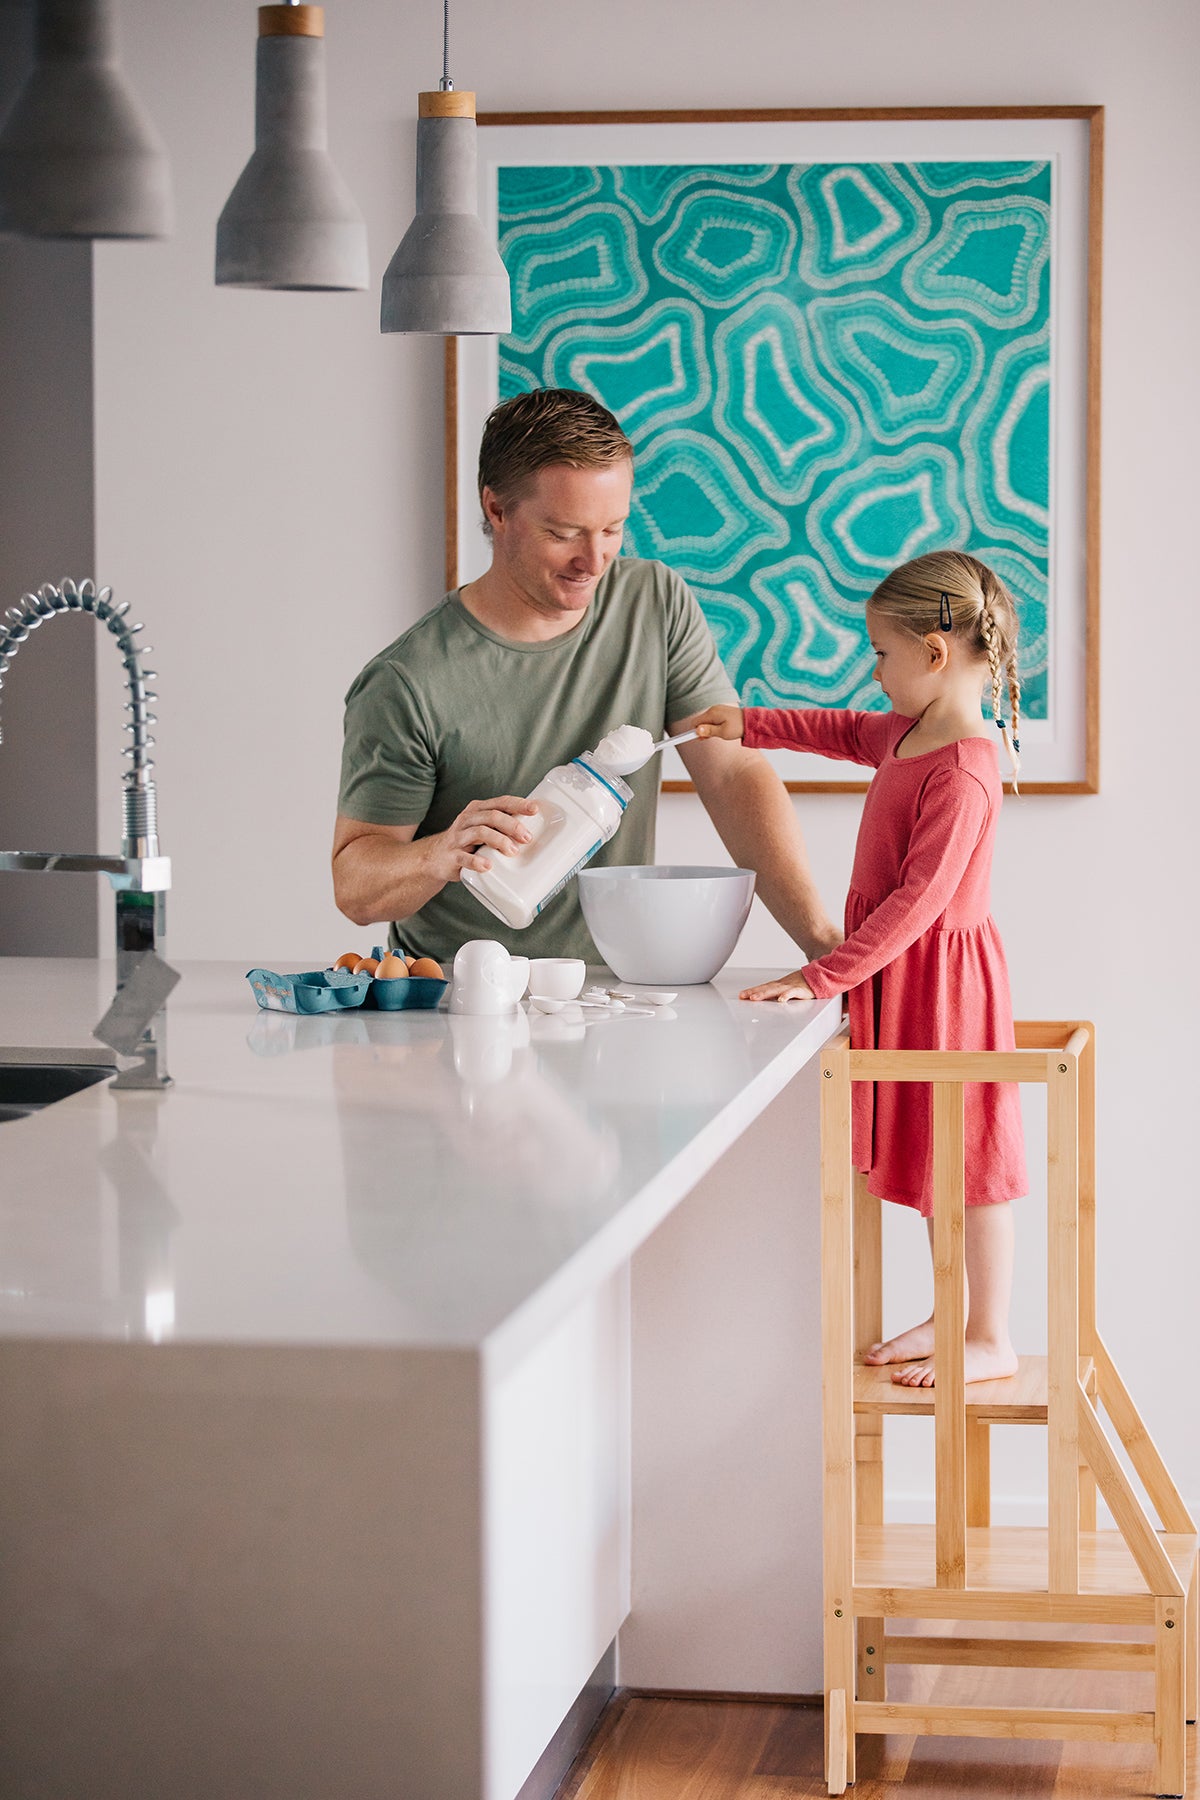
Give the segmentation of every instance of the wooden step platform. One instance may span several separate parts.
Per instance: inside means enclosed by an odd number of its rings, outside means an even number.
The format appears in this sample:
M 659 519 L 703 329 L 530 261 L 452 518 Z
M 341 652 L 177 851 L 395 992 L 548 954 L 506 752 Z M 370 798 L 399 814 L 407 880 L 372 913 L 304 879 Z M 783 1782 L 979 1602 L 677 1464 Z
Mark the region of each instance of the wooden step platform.
M 980 1423 L 1047 1423 L 1048 1363 L 1046 1356 L 1021 1356 L 1017 1373 L 1005 1379 L 968 1384 L 965 1390 L 967 1415 Z M 935 1389 L 900 1386 L 891 1380 L 896 1365 L 869 1366 L 857 1361 L 854 1370 L 853 1401 L 855 1414 L 899 1414 L 907 1416 L 934 1416 Z M 1079 1358 L 1080 1381 L 1090 1391 L 1093 1379 L 1093 1358 L 1086 1356 Z
M 1079 1532 L 1079 1595 L 1053 1595 L 1048 1590 L 1048 1531 L 1037 1527 L 993 1527 L 967 1530 L 967 1588 L 938 1588 L 935 1526 L 922 1524 L 861 1525 L 856 1536 L 854 1611 L 859 1614 L 921 1618 L 1064 1620 L 1130 1624 L 1154 1624 L 1156 1604 L 1120 1531 Z M 1159 1540 L 1187 1593 L 1197 1558 L 1197 1536 L 1159 1532 Z
M 1153 1747 L 1153 1794 L 1182 1797 L 1186 1787 L 1187 1725 L 1200 1713 L 1200 1563 L 1197 1527 L 1098 1330 L 1095 1288 L 1095 1032 L 1086 1021 L 1027 1021 L 1016 1024 L 1017 1052 L 856 1051 L 843 1033 L 822 1051 L 822 1295 L 826 1775 L 829 1794 L 841 1795 L 854 1780 L 859 1733 L 1109 1740 Z M 1047 1356 L 1022 1357 L 1012 1378 L 966 1384 L 963 1352 L 969 1305 L 965 1263 L 968 1084 L 1015 1081 L 1043 1086 L 1046 1097 Z M 882 1211 L 853 1159 L 854 1083 L 880 1080 L 929 1084 L 932 1113 L 932 1236 L 937 1387 L 911 1388 L 894 1383 L 895 1366 L 868 1368 L 854 1350 L 884 1336 Z M 1090 1667 L 1148 1675 L 1153 1704 L 1147 1710 L 896 1702 L 887 1695 L 889 1666 L 907 1663 L 1043 1669 Z M 998 1527 L 991 1522 L 991 1426 L 1039 1424 L 1047 1434 L 1046 1526 Z M 934 1525 L 885 1522 L 885 1417 L 932 1417 Z M 1061 1629 L 1110 1627 L 1117 1635 L 1078 1646 Z M 920 1621 L 938 1636 L 887 1629 L 905 1618 Z M 1096 1530 L 1102 1497 L 1116 1529 Z

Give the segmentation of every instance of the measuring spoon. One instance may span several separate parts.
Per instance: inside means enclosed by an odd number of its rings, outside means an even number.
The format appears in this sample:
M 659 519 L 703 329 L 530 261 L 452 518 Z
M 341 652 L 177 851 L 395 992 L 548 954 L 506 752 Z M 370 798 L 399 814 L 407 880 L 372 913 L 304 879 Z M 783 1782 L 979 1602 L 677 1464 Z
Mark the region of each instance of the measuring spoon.
M 654 744 L 644 756 L 600 764 L 620 776 L 631 774 L 642 768 L 654 755 L 666 748 L 696 739 L 699 735 L 699 731 L 694 729 L 673 737 L 669 736 Z

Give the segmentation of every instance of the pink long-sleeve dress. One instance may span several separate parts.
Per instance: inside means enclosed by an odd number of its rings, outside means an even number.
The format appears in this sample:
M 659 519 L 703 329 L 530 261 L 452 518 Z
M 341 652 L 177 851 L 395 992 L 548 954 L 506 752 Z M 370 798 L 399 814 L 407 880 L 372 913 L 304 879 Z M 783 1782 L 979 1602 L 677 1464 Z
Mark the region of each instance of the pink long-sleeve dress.
M 804 979 L 819 999 L 847 991 L 852 1043 L 858 1048 L 1005 1050 L 1015 1047 L 1009 984 L 1002 942 L 990 914 L 990 866 L 1002 792 L 994 745 L 981 737 L 899 760 L 895 750 L 916 722 L 903 716 L 849 711 L 747 709 L 744 743 L 761 748 L 795 748 L 876 769 L 866 796 L 845 910 L 845 942 L 804 968 Z M 874 1195 L 914 1208 L 926 1217 L 932 1213 L 932 1090 L 923 1084 L 859 1083 L 853 1094 L 854 1159 Z M 966 1205 L 1003 1202 L 1027 1192 L 1019 1093 L 1016 1084 L 968 1084 L 965 1089 Z

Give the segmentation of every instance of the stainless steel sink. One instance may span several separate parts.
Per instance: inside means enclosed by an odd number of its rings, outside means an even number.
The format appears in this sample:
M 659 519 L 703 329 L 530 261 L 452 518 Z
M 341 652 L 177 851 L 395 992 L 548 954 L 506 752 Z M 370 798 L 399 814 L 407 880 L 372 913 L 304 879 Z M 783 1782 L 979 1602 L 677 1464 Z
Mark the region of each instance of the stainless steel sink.
M 48 1049 L 0 1050 L 0 1123 L 20 1119 L 86 1088 L 111 1078 L 117 1072 L 113 1059 L 78 1049 Z

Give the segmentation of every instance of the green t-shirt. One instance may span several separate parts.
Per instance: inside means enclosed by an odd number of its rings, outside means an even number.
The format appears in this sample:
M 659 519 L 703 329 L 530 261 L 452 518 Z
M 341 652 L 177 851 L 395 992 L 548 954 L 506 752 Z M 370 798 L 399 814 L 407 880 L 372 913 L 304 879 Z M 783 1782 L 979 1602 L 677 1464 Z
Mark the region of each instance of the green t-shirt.
M 669 724 L 714 704 L 737 699 L 698 605 L 681 578 L 658 562 L 618 557 L 601 579 L 584 619 L 567 633 L 544 643 L 512 642 L 485 628 L 452 593 L 364 668 L 347 693 L 339 811 L 353 820 L 391 826 L 418 823 L 417 838 L 445 830 L 471 800 L 530 792 L 550 769 L 593 747 L 611 729 L 628 722 L 663 737 Z M 464 885 L 451 882 L 414 915 L 393 925 L 390 941 L 447 963 L 463 942 L 480 937 L 498 940 L 516 953 L 600 959 L 583 920 L 573 880 L 524 931 L 513 930 L 485 909 Z M 659 757 L 626 780 L 635 793 L 616 834 L 593 858 L 595 864 L 637 865 L 653 862 Z

